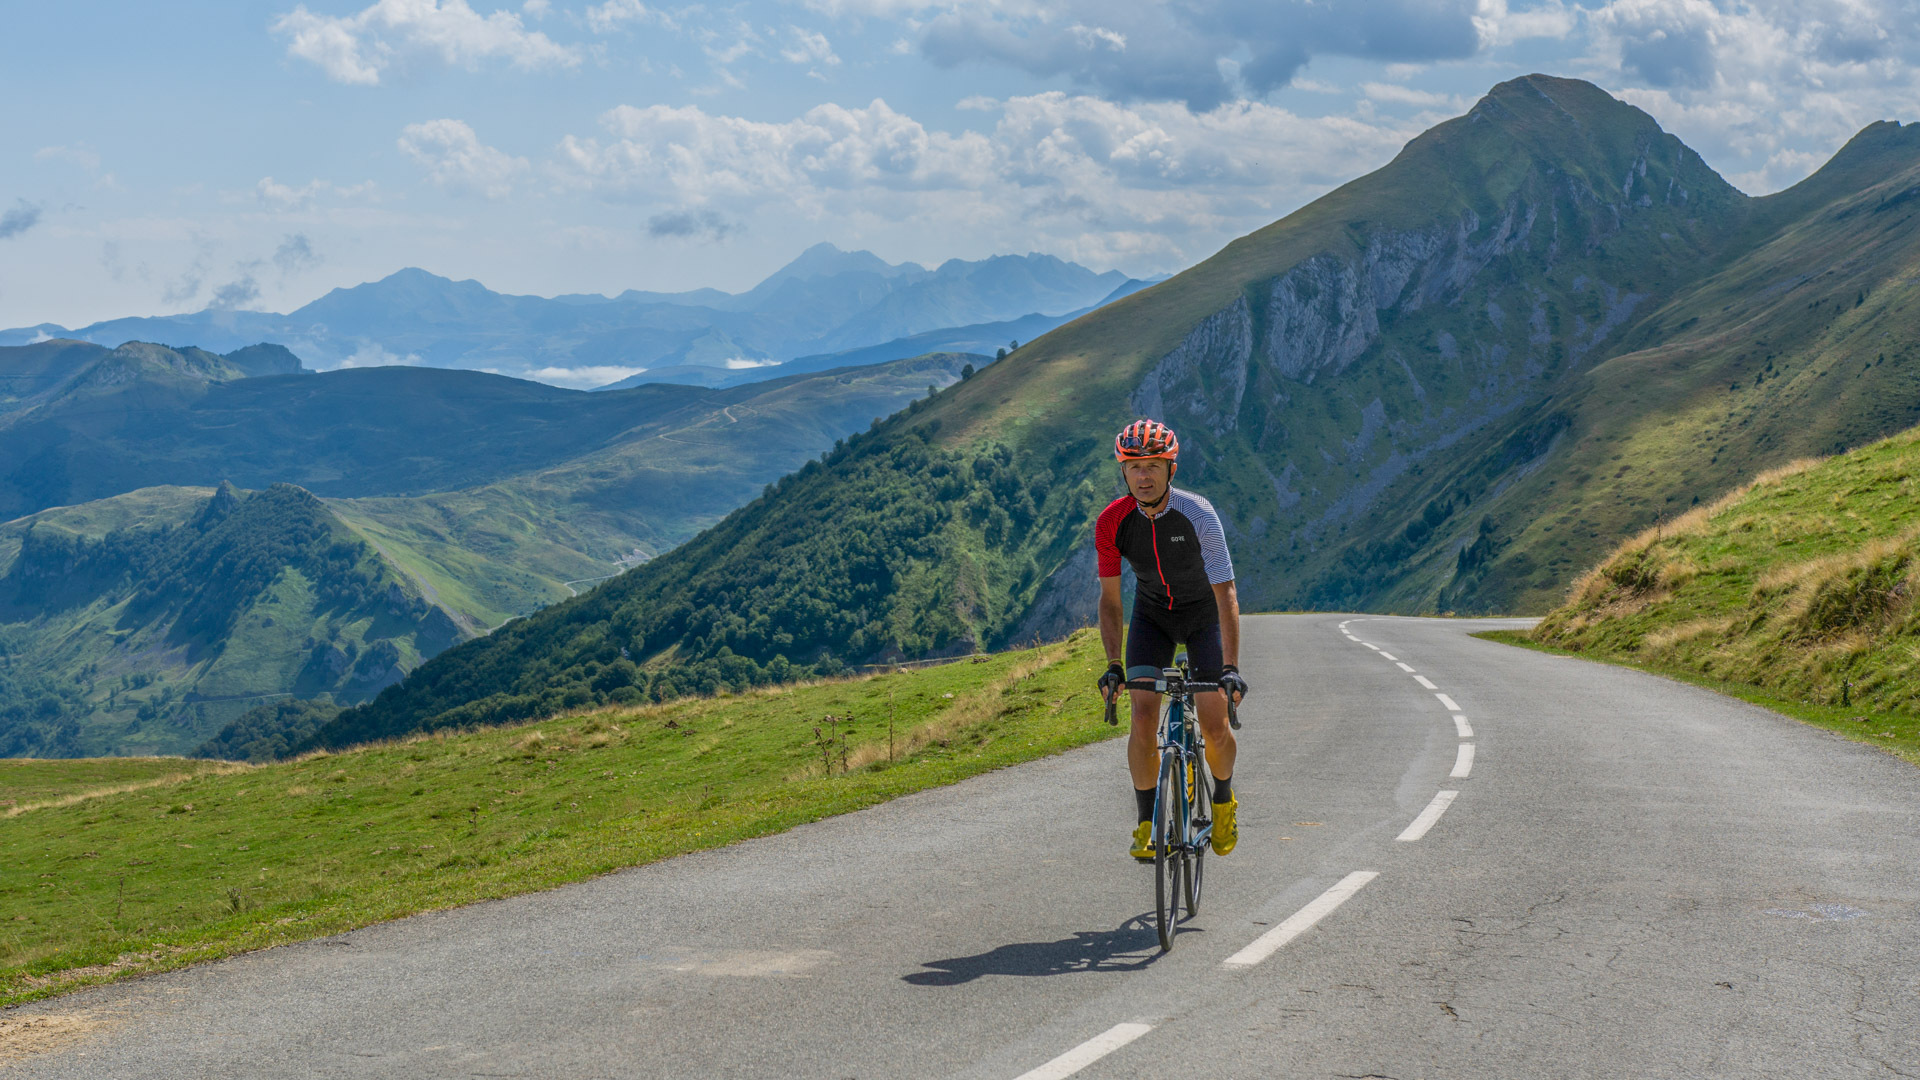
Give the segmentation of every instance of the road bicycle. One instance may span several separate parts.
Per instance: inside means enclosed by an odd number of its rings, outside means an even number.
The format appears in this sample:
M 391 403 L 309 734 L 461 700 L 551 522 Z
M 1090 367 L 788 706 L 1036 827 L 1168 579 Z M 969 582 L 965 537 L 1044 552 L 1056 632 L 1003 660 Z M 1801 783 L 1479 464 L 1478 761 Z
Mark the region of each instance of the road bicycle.
M 1183 655 L 1156 677 L 1127 680 L 1127 690 L 1151 690 L 1163 696 L 1158 729 L 1160 757 L 1152 835 L 1155 854 L 1155 925 L 1163 952 L 1171 950 L 1182 901 L 1189 919 L 1198 914 L 1204 883 L 1205 856 L 1211 840 L 1211 772 L 1205 764 L 1203 739 L 1193 695 L 1221 690 L 1220 683 L 1192 680 Z M 1106 704 L 1108 724 L 1117 724 L 1117 693 Z M 1228 695 L 1229 724 L 1239 730 L 1236 704 Z

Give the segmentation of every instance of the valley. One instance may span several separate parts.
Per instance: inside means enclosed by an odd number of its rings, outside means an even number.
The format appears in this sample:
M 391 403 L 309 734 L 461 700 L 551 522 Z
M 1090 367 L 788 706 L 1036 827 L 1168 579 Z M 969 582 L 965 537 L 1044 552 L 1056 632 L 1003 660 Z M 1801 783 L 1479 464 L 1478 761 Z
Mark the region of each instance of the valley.
M 18 408 L 0 416 L 0 513 L 16 517 L 0 530 L 0 754 L 42 756 L 191 752 L 254 706 L 311 698 L 342 705 L 364 700 L 451 644 L 486 632 L 683 541 L 813 455 L 988 358 L 950 354 L 777 379 L 725 391 L 661 385 L 590 395 L 482 373 L 394 368 L 307 373 L 286 350 L 269 351 L 290 374 L 253 374 L 214 354 L 135 344 L 112 350 L 72 342 L 0 350 L 0 369 L 22 372 Z M 223 587 L 217 620 L 187 619 L 186 608 L 210 602 L 182 576 L 181 560 L 226 579 L 232 551 L 263 559 Z M 304 555 L 322 534 L 332 555 Z M 216 504 L 224 525 L 209 532 Z

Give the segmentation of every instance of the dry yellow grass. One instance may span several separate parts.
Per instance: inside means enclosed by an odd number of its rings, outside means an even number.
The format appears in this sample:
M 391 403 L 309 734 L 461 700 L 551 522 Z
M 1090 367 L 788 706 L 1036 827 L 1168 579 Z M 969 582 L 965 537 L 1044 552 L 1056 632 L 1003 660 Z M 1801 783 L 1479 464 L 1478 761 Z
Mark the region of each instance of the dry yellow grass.
M 218 775 L 229 775 L 250 770 L 253 766 L 240 763 L 222 763 L 203 769 L 198 773 L 181 772 L 147 780 L 86 790 L 51 799 L 10 807 L 0 813 L 0 817 L 11 818 L 36 810 L 71 806 L 94 799 L 161 787 L 177 785 L 193 779 L 197 776 Z
M 994 718 L 1008 707 L 1007 695 L 1025 680 L 1064 658 L 1069 650 L 1064 642 L 1041 649 L 1012 667 L 1000 678 L 977 690 L 964 694 L 932 720 L 897 736 L 892 745 L 880 742 L 863 744 L 848 754 L 844 766 L 846 770 L 860 769 L 893 757 L 904 757 L 933 744 L 944 745 L 968 728 Z

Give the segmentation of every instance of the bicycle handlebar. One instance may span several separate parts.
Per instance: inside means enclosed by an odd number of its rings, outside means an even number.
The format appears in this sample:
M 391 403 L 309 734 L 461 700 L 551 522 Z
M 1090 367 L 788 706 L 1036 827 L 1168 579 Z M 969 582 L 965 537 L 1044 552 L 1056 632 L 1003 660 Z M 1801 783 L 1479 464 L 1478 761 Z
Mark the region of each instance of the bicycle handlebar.
M 1220 683 L 1174 678 L 1155 677 L 1129 680 L 1124 684 L 1128 690 L 1147 690 L 1159 693 L 1182 692 L 1209 692 L 1222 690 Z M 1108 724 L 1117 726 L 1117 691 L 1106 699 L 1105 717 Z M 1241 729 L 1242 725 L 1237 716 L 1237 702 L 1228 694 L 1228 716 L 1230 727 L 1236 731 Z

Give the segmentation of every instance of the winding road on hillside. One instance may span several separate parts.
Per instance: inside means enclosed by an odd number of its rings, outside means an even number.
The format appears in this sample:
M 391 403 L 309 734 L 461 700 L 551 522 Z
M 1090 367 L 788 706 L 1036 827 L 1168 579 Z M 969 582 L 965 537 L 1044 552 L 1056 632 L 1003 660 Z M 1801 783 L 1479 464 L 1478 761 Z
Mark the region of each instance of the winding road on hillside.
M 766 838 L 539 894 L 429 915 L 24 1007 L 13 1015 L 89 1013 L 101 1023 L 88 1038 L 15 1067 L 21 1077 L 960 1077 L 977 1080 L 1137 1077 L 1821 1077 L 1920 1076 L 1920 769 L 1731 699 L 1623 669 L 1540 654 L 1469 637 L 1498 623 L 1316 615 L 1249 617 L 1243 657 L 1255 687 L 1241 737 L 1242 842 L 1234 855 L 1208 861 L 1206 907 L 1162 956 L 1148 920 L 1152 874 L 1123 854 L 1132 811 L 1116 740 Z

